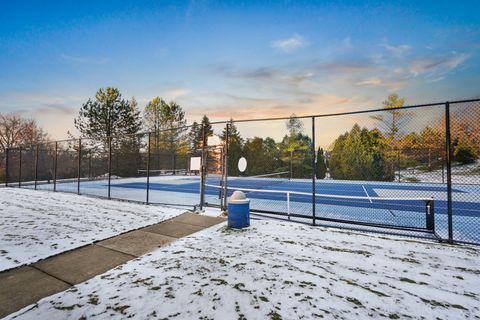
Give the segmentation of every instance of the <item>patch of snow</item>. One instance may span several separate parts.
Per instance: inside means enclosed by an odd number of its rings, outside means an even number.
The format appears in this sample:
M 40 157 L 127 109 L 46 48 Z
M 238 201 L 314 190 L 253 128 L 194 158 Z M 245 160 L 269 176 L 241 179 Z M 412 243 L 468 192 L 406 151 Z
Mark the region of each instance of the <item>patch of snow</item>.
M 410 182 L 413 180 L 417 182 L 432 183 L 446 183 L 447 179 L 446 165 L 444 168 L 430 171 L 419 170 L 414 168 L 408 168 L 401 171 L 400 178 L 402 182 Z M 471 184 L 480 185 L 480 162 L 478 161 L 471 164 L 466 164 L 464 165 L 456 163 L 452 165 L 452 183 L 457 184 Z M 398 177 L 398 172 L 396 172 L 396 177 Z
M 250 228 L 237 231 L 222 226 L 216 226 L 182 239 L 114 269 L 61 293 L 42 299 L 37 303 L 7 317 L 7 319 L 33 319 L 126 318 L 149 319 L 153 318 L 200 319 L 291 319 L 322 317 L 343 319 L 388 318 L 422 318 L 465 319 L 480 315 L 480 270 L 478 265 L 480 251 L 474 247 L 449 245 L 381 235 L 371 235 L 272 221 L 253 221 Z
M 221 216 L 223 212 L 220 208 L 214 207 L 206 207 L 202 209 L 204 210 L 203 211 L 199 211 L 199 214 L 213 217 L 217 217 Z
M 186 210 L 182 209 L 151 206 L 94 198 L 69 194 L 27 190 L 15 188 L 3 188 L 0 193 L 0 271 L 35 262 L 53 255 L 76 248 L 132 230 L 166 220 L 182 214 Z

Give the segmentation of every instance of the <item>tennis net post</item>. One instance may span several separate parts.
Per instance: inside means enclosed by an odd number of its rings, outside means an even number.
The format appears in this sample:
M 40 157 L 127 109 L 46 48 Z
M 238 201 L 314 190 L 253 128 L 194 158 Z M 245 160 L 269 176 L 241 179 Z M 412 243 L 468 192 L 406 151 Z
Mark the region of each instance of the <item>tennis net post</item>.
M 429 200 L 426 200 L 426 229 L 434 233 L 435 231 L 434 208 L 434 202 L 433 198 Z

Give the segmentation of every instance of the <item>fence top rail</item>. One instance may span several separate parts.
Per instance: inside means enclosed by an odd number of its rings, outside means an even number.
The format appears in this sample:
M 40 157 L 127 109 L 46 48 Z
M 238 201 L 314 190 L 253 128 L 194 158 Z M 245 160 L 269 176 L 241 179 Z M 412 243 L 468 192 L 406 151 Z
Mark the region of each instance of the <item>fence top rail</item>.
M 386 108 L 378 108 L 374 109 L 368 109 L 345 112 L 318 114 L 292 117 L 290 116 L 277 117 L 269 118 L 248 119 L 238 120 L 233 120 L 234 123 L 248 122 L 261 121 L 286 120 L 293 118 L 300 119 L 317 118 L 339 116 L 370 113 L 378 112 L 382 112 L 386 111 Z M 480 98 L 475 99 L 463 100 L 458 100 L 416 105 L 412 105 L 400 107 L 393 108 L 387 109 L 390 110 L 401 110 L 418 108 L 427 107 L 434 107 L 445 106 L 448 102 L 450 105 L 454 104 L 474 102 L 480 102 Z M 221 121 L 211 122 L 211 124 L 216 124 L 227 123 L 231 121 Z
M 298 119 L 320 118 L 361 114 L 380 112 L 385 112 L 386 108 L 379 108 L 375 109 L 368 109 L 345 112 L 332 113 L 298 116 L 289 116 L 253 119 L 227 120 L 209 122 L 211 125 L 220 124 L 236 123 L 253 122 L 265 121 L 286 120 L 293 118 Z M 394 110 L 402 110 L 429 107 L 439 107 L 448 104 L 452 105 L 455 104 L 476 102 L 480 102 L 480 98 L 474 99 L 449 101 L 425 104 L 404 106 L 402 107 L 390 108 L 389 111 Z M 128 137 L 136 138 L 147 137 L 147 135 L 153 134 L 156 132 L 146 131 L 133 134 L 118 135 L 107 137 L 103 137 L 103 139 L 127 138 Z M 83 137 L 85 138 L 74 138 L 61 140 L 45 141 L 37 144 L 39 145 L 54 144 L 64 142 L 76 142 L 80 140 L 87 141 L 91 140 L 96 141 L 101 141 L 96 139 Z M 193 123 L 192 125 L 187 125 L 180 127 L 157 130 L 160 133 L 176 130 L 183 130 L 185 131 L 193 127 Z M 31 148 L 35 147 L 35 143 L 34 145 L 24 145 L 7 148 L 6 149 L 12 150 L 26 148 Z M 202 124 L 198 122 L 198 126 L 202 127 Z

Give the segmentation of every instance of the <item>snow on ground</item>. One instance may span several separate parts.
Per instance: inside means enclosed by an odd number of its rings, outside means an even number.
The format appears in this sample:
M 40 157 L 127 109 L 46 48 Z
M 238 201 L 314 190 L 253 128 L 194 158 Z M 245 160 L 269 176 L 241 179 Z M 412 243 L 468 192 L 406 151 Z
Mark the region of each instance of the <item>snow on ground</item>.
M 242 231 L 235 231 L 222 225 L 210 228 L 120 266 L 66 291 L 49 297 L 12 315 L 6 319 L 106 319 L 112 318 L 163 319 L 307 319 L 319 317 L 344 319 L 391 318 L 461 319 L 480 317 L 480 286 L 479 249 L 474 247 L 460 246 L 312 227 L 292 223 L 269 221 L 252 221 L 252 226 Z
M 0 271 L 31 263 L 47 257 L 132 230 L 166 220 L 181 214 L 186 210 L 154 206 L 149 206 L 124 202 L 112 201 L 68 194 L 21 189 L 3 188 L 0 192 Z
M 447 179 L 446 166 L 445 168 L 429 171 L 421 170 L 414 168 L 405 169 L 401 171 L 401 182 L 411 182 L 436 183 L 446 183 Z M 457 184 L 473 184 L 478 185 L 480 182 L 480 161 L 475 162 L 475 163 L 463 165 L 455 162 L 452 166 L 452 183 Z M 396 175 L 398 175 L 397 171 Z

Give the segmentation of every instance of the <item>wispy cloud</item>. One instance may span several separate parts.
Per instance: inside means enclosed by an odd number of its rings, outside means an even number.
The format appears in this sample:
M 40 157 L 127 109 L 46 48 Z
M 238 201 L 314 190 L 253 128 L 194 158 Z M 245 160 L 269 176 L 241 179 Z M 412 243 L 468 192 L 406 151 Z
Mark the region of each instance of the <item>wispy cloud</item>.
M 358 86 L 374 86 L 382 84 L 382 80 L 381 80 L 378 78 L 371 78 L 369 79 L 365 79 L 367 80 L 360 81 L 355 84 Z
M 271 67 L 262 67 L 250 69 L 238 69 L 227 66 L 216 67 L 216 72 L 223 76 L 234 78 L 263 82 L 273 84 L 277 84 L 298 85 L 314 77 L 315 73 L 311 70 L 293 71 L 285 70 L 289 68 Z
M 74 107 L 69 106 L 62 104 L 45 104 L 43 105 L 34 111 L 38 114 L 45 113 L 51 113 L 68 115 L 72 115 L 77 113 L 79 108 L 78 106 Z
M 165 92 L 164 95 L 167 99 L 171 99 L 173 100 L 186 95 L 191 92 L 189 91 L 191 90 L 184 88 L 173 88 L 175 89 L 171 89 Z
M 287 98 L 271 96 L 263 98 L 251 96 L 245 96 L 221 93 L 216 94 L 199 97 L 192 97 L 192 103 L 194 102 L 202 107 L 191 109 L 188 113 L 189 116 L 199 119 L 203 114 L 207 114 L 214 119 L 219 120 L 225 120 L 231 118 L 238 120 L 243 119 L 285 116 L 288 116 L 295 112 L 298 115 L 307 115 L 321 112 L 318 108 L 322 107 L 322 111 L 343 111 L 345 106 L 353 100 L 351 98 L 338 95 L 315 93 L 306 93 L 302 96 Z
M 91 58 L 76 56 L 74 56 L 66 54 L 61 54 L 60 57 L 65 61 L 77 64 L 99 65 L 101 65 L 108 64 L 109 60 L 109 59 L 105 57 L 99 58 Z
M 277 40 L 273 41 L 270 43 L 271 47 L 278 49 L 286 53 L 292 53 L 296 51 L 301 48 L 306 47 L 309 43 L 301 36 L 297 34 L 295 34 L 289 38 L 285 39 Z
M 423 74 L 443 74 L 448 72 L 458 67 L 462 64 L 469 58 L 468 54 L 460 53 L 454 53 L 447 57 L 428 57 L 416 59 L 411 62 L 409 69 L 412 74 L 416 76 Z
M 371 72 L 377 69 L 374 62 L 364 60 L 366 61 L 334 61 L 326 63 L 323 63 L 317 66 L 317 69 L 320 70 L 337 73 L 358 73 Z
M 406 44 L 396 45 L 398 46 L 391 45 L 386 42 L 385 41 L 382 45 L 389 53 L 396 57 L 400 57 L 404 55 L 412 49 L 411 46 L 410 46 Z

